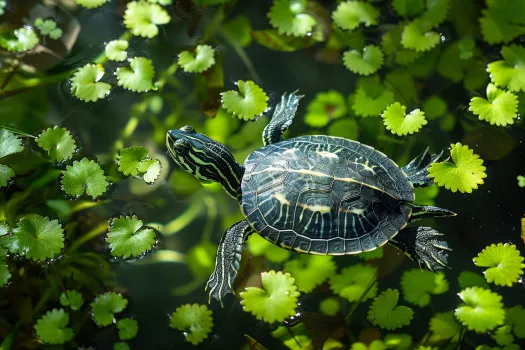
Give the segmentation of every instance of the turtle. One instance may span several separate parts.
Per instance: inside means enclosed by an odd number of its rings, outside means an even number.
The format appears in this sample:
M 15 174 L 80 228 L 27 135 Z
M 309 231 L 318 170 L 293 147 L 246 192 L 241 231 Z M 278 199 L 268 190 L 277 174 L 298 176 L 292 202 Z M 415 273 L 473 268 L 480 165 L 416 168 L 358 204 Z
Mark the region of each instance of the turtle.
M 430 155 L 427 148 L 423 153 L 401 168 L 383 153 L 365 144 L 344 138 L 324 135 L 301 136 L 283 140 L 283 134 L 291 124 L 302 96 L 294 92 L 282 96 L 262 134 L 263 146 L 249 154 L 243 165 L 239 164 L 226 146 L 187 126 L 167 131 L 166 144 L 169 155 L 177 165 L 200 180 L 218 182 L 227 193 L 238 201 L 245 218 L 229 227 L 218 244 L 215 267 L 206 285 L 209 295 L 209 303 L 213 297 L 223 305 L 224 296 L 233 291 L 232 286 L 239 269 L 243 244 L 255 232 L 276 246 L 302 253 L 326 255 L 345 255 L 371 251 L 388 243 L 399 249 L 423 268 L 433 271 L 447 266 L 449 245 L 440 238 L 443 234 L 430 227 L 405 227 L 410 223 L 423 218 L 455 216 L 454 212 L 438 207 L 415 204 L 414 187 L 431 186 L 433 182 L 428 173 L 429 166 L 440 158 L 443 152 Z

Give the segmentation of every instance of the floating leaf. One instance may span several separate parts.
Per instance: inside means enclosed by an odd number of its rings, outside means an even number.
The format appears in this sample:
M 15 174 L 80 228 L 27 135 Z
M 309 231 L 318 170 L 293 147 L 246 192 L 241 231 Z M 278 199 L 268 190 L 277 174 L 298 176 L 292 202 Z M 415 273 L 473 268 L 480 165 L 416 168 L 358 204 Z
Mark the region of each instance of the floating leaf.
M 431 120 L 439 117 L 443 115 L 447 112 L 447 104 L 443 99 L 438 96 L 434 95 L 425 100 L 423 108 L 426 117 Z
M 107 292 L 97 296 L 91 304 L 91 314 L 93 319 L 98 325 L 103 326 L 107 326 L 113 323 L 114 314 L 122 312 L 126 307 L 128 302 L 126 298 L 119 294 L 112 292 Z
M 424 27 L 420 20 L 414 20 L 414 21 L 406 25 L 403 30 L 401 42 L 404 47 L 408 49 L 414 50 L 418 52 L 422 52 L 427 51 L 433 48 L 440 43 L 441 39 L 440 34 L 432 31 L 426 31 L 422 28 Z
M 319 310 L 322 314 L 330 316 L 334 316 L 337 315 L 340 309 L 340 304 L 337 298 L 331 297 L 322 300 L 319 305 Z
M 369 285 L 377 277 L 377 268 L 371 265 L 357 264 L 342 269 L 340 274 L 330 276 L 329 282 L 332 290 L 337 294 L 351 301 L 358 301 Z M 375 284 L 362 299 L 362 301 L 375 297 L 377 293 L 377 284 Z
M 443 273 L 435 273 L 430 271 L 418 269 L 412 269 L 404 272 L 401 281 L 404 298 L 407 302 L 409 302 L 420 307 L 427 306 L 430 302 L 430 293 L 435 294 L 442 294 L 448 290 L 448 283 Z
M 496 88 L 496 86 L 492 84 L 488 84 L 487 89 L 487 95 L 488 101 L 479 97 L 473 97 L 470 102 L 469 110 L 478 115 L 480 120 L 487 120 L 491 125 L 504 126 L 514 123 L 514 119 L 517 118 L 518 100 L 515 94 Z
M 525 323 L 522 321 L 525 320 L 525 309 L 521 305 L 517 305 L 513 307 L 506 310 L 506 324 L 507 324 L 513 327 L 513 331 L 516 336 L 521 339 L 525 339 Z
M 310 292 L 317 286 L 323 283 L 328 277 L 333 275 L 336 271 L 337 267 L 331 256 L 321 256 L 304 254 L 295 259 L 285 262 L 283 269 L 283 271 L 290 272 L 295 279 L 295 283 L 299 291 L 306 293 Z
M 412 319 L 413 315 L 412 309 L 404 306 L 397 306 L 399 295 L 397 289 L 388 289 L 379 295 L 379 296 L 375 298 L 369 310 L 367 319 L 373 324 L 386 329 L 391 330 L 408 325 Z
M 456 342 L 459 340 L 461 329 L 461 325 L 457 321 L 454 315 L 454 311 L 451 311 L 443 313 L 437 313 L 431 318 L 429 327 L 432 332 L 431 336 L 432 342 L 436 342 L 444 340 L 450 340 L 450 342 Z
M 42 35 L 48 35 L 50 38 L 55 40 L 60 38 L 61 37 L 63 33 L 61 29 L 57 27 L 57 25 L 55 21 L 50 19 L 42 20 L 41 18 L 37 18 L 34 22 L 35 26 L 39 29 Z
M 69 314 L 62 309 L 54 309 L 49 311 L 38 320 L 34 327 L 36 331 L 37 336 L 42 342 L 50 344 L 63 344 L 71 340 L 74 335 L 73 330 L 67 326 L 69 322 Z
M 5 129 L 0 129 L 0 158 L 2 158 L 12 154 L 18 153 L 24 150 L 21 139 L 11 132 Z
M 387 130 L 390 130 L 394 134 L 401 136 L 418 132 L 423 126 L 427 124 L 424 113 L 418 109 L 416 109 L 406 115 L 406 107 L 397 102 L 387 107 L 381 116 L 382 117 Z
M 272 26 L 278 29 L 279 34 L 283 34 L 297 36 L 305 36 L 311 32 L 316 23 L 316 19 L 305 12 L 306 6 L 306 0 L 275 0 L 268 14 L 268 17 Z
M 39 40 L 34 30 L 30 27 L 23 27 L 18 29 L 14 30 L 13 37 L 9 38 L 4 37 L 0 37 L 0 46 L 12 52 L 22 52 L 29 51 L 35 48 L 39 44 Z
M 267 100 L 268 102 L 268 97 L 264 90 L 262 89 L 252 81 L 245 81 L 239 80 L 236 84 L 239 90 L 238 92 L 233 90 L 221 93 L 221 100 L 223 108 L 227 109 L 230 113 L 239 117 L 245 120 L 254 120 L 259 115 L 263 113 L 268 107 Z
M 137 335 L 138 331 L 138 323 L 135 319 L 131 318 L 125 318 L 117 321 L 116 325 L 119 331 L 119 339 L 124 340 L 128 340 L 133 338 Z
M 6 187 L 11 179 L 15 176 L 15 174 L 14 170 L 7 166 L 2 164 L 0 164 L 0 187 Z
M 362 75 L 369 75 L 375 73 L 383 65 L 384 59 L 383 53 L 379 47 L 374 45 L 369 45 L 362 49 L 362 53 L 357 50 L 352 50 L 346 51 L 343 55 L 343 62 L 346 68 L 354 73 Z
M 508 325 L 504 325 L 502 326 L 497 328 L 496 330 L 491 336 L 497 343 L 498 345 L 503 346 L 510 344 L 514 341 L 515 337 L 511 334 L 512 328 L 512 327 Z
M 146 92 L 150 90 L 157 90 L 152 80 L 155 73 L 154 67 L 152 61 L 144 57 L 135 57 L 130 60 L 130 67 L 121 67 L 116 70 L 116 74 L 118 85 L 135 92 Z
M 360 128 L 355 119 L 345 118 L 340 118 L 331 123 L 328 128 L 328 135 L 337 137 L 341 137 L 346 138 L 352 140 L 357 140 L 359 132 L 359 128 Z
M 100 81 L 104 75 L 104 69 L 101 65 L 87 64 L 86 65 L 78 69 L 71 79 L 71 93 L 76 97 L 86 102 L 94 102 L 105 97 L 110 93 L 111 85 Z
M 423 0 L 393 0 L 392 4 L 395 10 L 400 16 L 411 17 L 416 15 L 420 13 L 424 10 L 424 5 Z
M 497 245 L 493 244 L 483 249 L 474 260 L 474 262 L 477 266 L 484 267 L 490 267 L 483 273 L 488 282 L 503 286 L 511 286 L 518 281 L 523 273 L 523 268 L 525 268 L 524 259 L 520 254 L 515 245 L 511 245 L 507 243 L 498 243 Z
M 470 38 L 464 38 L 460 40 L 459 39 L 458 45 L 460 52 L 460 57 L 462 60 L 466 60 L 470 59 L 474 56 L 475 52 L 476 45 L 474 39 Z
M 63 173 L 62 181 L 61 182 L 63 191 L 69 195 L 76 197 L 78 197 L 86 193 L 94 199 L 95 199 L 102 195 L 108 188 L 109 184 L 103 170 L 101 168 L 95 161 L 84 158 L 82 160 L 73 162 L 73 165 L 68 165 Z
M 451 144 L 451 149 L 450 153 L 453 163 L 447 161 L 432 164 L 429 169 L 429 176 L 440 186 L 444 186 L 454 192 L 458 190 L 462 193 L 471 193 L 473 189 L 477 189 L 479 184 L 484 184 L 483 180 L 486 176 L 485 169 L 483 165 L 483 160 L 479 158 L 479 155 L 473 153 L 473 151 L 460 143 Z
M 103 5 L 108 1 L 106 0 L 75 0 L 75 1 L 77 4 L 87 8 L 95 8 L 99 7 Z
M 145 1 L 133 1 L 128 2 L 124 17 L 124 23 L 126 28 L 130 29 L 133 35 L 150 38 L 150 39 L 158 35 L 158 25 L 166 24 L 170 22 L 171 19 L 168 13 L 162 7 L 157 4 L 150 3 Z
M 252 30 L 251 26 L 250 21 L 245 15 L 239 15 L 223 23 L 222 28 L 226 34 L 241 46 L 244 47 L 248 46 L 251 42 L 252 38 L 251 34 Z
M 80 310 L 80 309 L 84 303 L 83 297 L 82 296 L 78 291 L 74 290 L 67 290 L 64 292 L 62 292 L 59 299 L 62 306 L 68 306 L 73 310 Z
M 449 9 L 449 0 L 426 0 L 427 10 L 421 15 L 420 19 L 424 24 L 428 29 L 436 27 L 444 21 L 447 17 Z
M 469 330 L 475 330 L 476 332 L 483 333 L 496 327 L 504 323 L 505 313 L 501 300 L 501 296 L 488 290 L 478 287 L 471 287 L 463 290 L 458 294 L 464 304 L 462 304 L 455 310 L 455 314 L 459 321 L 466 325 Z
M 108 59 L 119 62 L 125 61 L 127 57 L 127 50 L 129 46 L 129 42 L 126 40 L 113 40 L 106 44 L 105 49 L 105 54 Z
M 143 174 L 143 178 L 146 183 L 151 184 L 155 182 L 159 176 L 161 172 L 162 168 L 160 161 L 157 159 L 152 159 L 148 158 L 141 161 L 137 167 L 138 171 Z
M 212 311 L 205 305 L 191 304 L 186 304 L 177 308 L 170 318 L 170 326 L 173 328 L 184 332 L 186 339 L 194 345 L 196 345 L 200 343 L 209 336 L 213 326 L 213 322 Z
M 240 294 L 244 311 L 252 313 L 255 317 L 260 318 L 269 323 L 280 322 L 291 316 L 295 315 L 297 306 L 298 298 L 300 294 L 294 284 L 295 280 L 289 273 L 276 272 L 272 270 L 261 274 L 263 289 L 256 287 L 247 287 L 245 291 Z
M 386 89 L 384 85 L 380 83 L 377 75 L 369 78 L 362 78 L 359 83 L 352 104 L 352 108 L 356 114 L 364 117 L 371 116 L 379 116 L 387 106 L 394 102 L 394 95 L 390 90 Z
M 178 59 L 178 64 L 182 67 L 185 72 L 194 73 L 200 73 L 205 71 L 215 64 L 215 53 L 212 47 L 208 45 L 198 45 L 195 49 L 195 53 L 188 51 L 184 51 L 179 54 Z
M 332 15 L 333 20 L 336 25 L 343 29 L 352 30 L 358 27 L 361 23 L 367 26 L 369 26 L 377 24 L 379 15 L 379 11 L 370 4 L 362 1 L 345 1 L 340 3 Z
M 489 286 L 484 277 L 480 274 L 469 271 L 462 271 L 458 277 L 458 282 L 460 289 L 465 289 L 469 287 L 471 287 L 478 286 L 482 288 L 489 289 Z
M 123 149 L 119 152 L 119 156 L 117 160 L 118 166 L 118 170 L 127 176 L 135 176 L 140 172 L 137 168 L 141 161 L 147 157 L 148 153 L 147 148 L 140 146 L 134 146 L 127 148 Z
M 312 101 L 307 105 L 307 112 L 305 116 L 305 123 L 313 127 L 321 127 L 326 125 L 330 120 L 344 116 L 347 112 L 346 102 L 344 96 L 340 93 L 334 90 L 330 90 L 330 91 L 318 93 Z
M 513 43 L 512 45 L 503 47 L 501 51 L 504 60 L 499 60 L 488 64 L 487 70 L 490 74 L 491 81 L 501 87 L 505 87 L 514 92 L 525 91 L 525 47 L 514 44 Z
M 64 247 L 64 238 L 63 229 L 57 220 L 50 220 L 49 218 L 41 216 L 37 214 L 30 214 L 22 217 L 13 230 L 13 235 L 7 240 L 7 246 L 10 251 L 15 254 L 19 254 L 35 261 L 43 261 L 55 257 Z
M 38 135 L 36 141 L 39 147 L 47 151 L 52 161 L 59 162 L 66 160 L 72 157 L 76 149 L 76 145 L 75 141 L 67 129 L 56 126 L 53 128 L 49 128 Z
M 491 44 L 503 43 L 511 41 L 521 35 L 525 34 L 525 22 L 524 18 L 525 14 L 525 5 L 522 1 L 508 0 L 487 0 L 487 8 L 482 10 L 482 16 L 479 20 L 481 28 L 481 32 L 485 41 Z
M 110 223 L 110 227 L 105 241 L 109 244 L 112 256 L 126 258 L 133 257 L 137 257 L 152 249 L 156 240 L 156 235 L 154 230 L 150 228 L 143 228 L 143 222 L 135 216 L 120 216 L 122 217 L 112 219 Z

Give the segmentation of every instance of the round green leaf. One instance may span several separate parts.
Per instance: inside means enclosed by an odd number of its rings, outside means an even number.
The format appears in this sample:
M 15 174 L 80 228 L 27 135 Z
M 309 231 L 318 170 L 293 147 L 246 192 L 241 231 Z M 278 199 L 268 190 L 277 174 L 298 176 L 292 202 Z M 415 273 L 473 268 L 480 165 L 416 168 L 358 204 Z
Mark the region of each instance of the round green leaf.
M 413 50 L 417 52 L 422 52 L 427 51 L 433 48 L 440 43 L 441 39 L 440 34 L 432 31 L 425 31 L 421 22 L 417 20 L 405 25 L 402 35 L 401 43 L 405 48 Z
M 244 81 L 240 80 L 235 83 L 238 87 L 239 91 L 229 91 L 221 93 L 221 97 L 222 107 L 228 110 L 228 112 L 245 120 L 253 120 L 267 110 L 268 106 L 267 102 L 268 98 L 267 93 L 252 81 Z
M 150 3 L 145 1 L 132 1 L 127 3 L 127 8 L 124 15 L 124 23 L 126 28 L 130 29 L 132 34 L 138 36 L 149 38 L 155 37 L 158 33 L 158 25 L 166 24 L 170 22 L 171 19 L 168 13 L 162 7 L 157 4 Z
M 0 129 L 0 158 L 2 158 L 12 154 L 18 153 L 24 150 L 21 139 L 11 132 L 5 129 Z
M 305 116 L 305 123 L 313 127 L 321 127 L 326 125 L 330 120 L 344 116 L 347 112 L 346 102 L 344 96 L 340 93 L 334 90 L 330 90 L 330 91 L 318 93 L 312 101 L 307 105 L 307 112 Z
M 317 22 L 315 18 L 305 12 L 307 3 L 306 0 L 275 0 L 268 14 L 268 17 L 272 26 L 278 29 L 279 34 L 283 34 L 297 36 L 305 36 L 312 31 Z
M 343 62 L 346 68 L 354 73 L 362 75 L 369 75 L 375 73 L 383 64 L 384 60 L 384 56 L 381 50 L 378 46 L 372 45 L 367 45 L 361 52 L 357 50 L 352 50 L 346 51 L 343 55 Z
M 295 279 L 295 283 L 299 291 L 306 293 L 310 292 L 317 286 L 321 284 L 330 276 L 336 272 L 337 267 L 331 256 L 320 256 L 303 254 L 296 259 L 290 260 L 284 263 L 283 271 L 289 272 Z
M 68 159 L 72 157 L 76 149 L 76 145 L 75 141 L 67 129 L 56 126 L 53 128 L 49 128 L 41 133 L 37 138 L 36 141 L 39 146 L 47 152 L 53 162 L 60 162 Z
M 477 266 L 489 268 L 484 273 L 486 280 L 491 283 L 501 286 L 510 286 L 519 281 L 520 277 L 523 273 L 523 269 L 525 268 L 524 259 L 520 254 L 515 245 L 511 245 L 507 243 L 498 243 L 497 245 L 493 244 L 483 249 L 474 260 L 474 262 Z
M 34 327 L 38 338 L 44 343 L 53 344 L 63 344 L 71 340 L 74 335 L 73 330 L 67 326 L 69 322 L 69 314 L 62 309 L 54 309 L 49 311 L 39 319 Z
M 368 286 L 377 276 L 377 268 L 371 265 L 359 264 L 341 269 L 341 274 L 334 275 L 330 277 L 329 281 L 331 289 L 337 294 L 351 301 L 358 301 Z M 363 298 L 363 301 L 374 297 L 377 293 L 377 284 L 375 284 Z
M 9 167 L 5 165 L 1 164 L 0 165 L 0 187 L 6 187 L 11 179 L 11 178 L 15 176 L 15 172 Z
M 478 115 L 480 120 L 487 120 L 491 125 L 506 126 L 514 123 L 514 119 L 518 116 L 517 112 L 518 108 L 518 100 L 516 95 L 510 92 L 504 91 L 497 88 L 492 84 L 488 84 L 487 89 L 487 94 L 488 100 L 478 97 L 473 97 L 470 102 L 469 110 Z
M 369 26 L 377 24 L 379 15 L 379 11 L 370 4 L 363 1 L 343 1 L 338 6 L 332 15 L 333 20 L 336 25 L 343 29 L 352 30 L 358 27 L 361 22 L 366 26 Z
M 137 169 L 142 175 L 145 182 L 149 184 L 153 184 L 157 179 L 161 173 L 162 167 L 160 161 L 157 159 L 152 159 L 148 158 L 141 161 L 137 167 Z
M 418 109 L 414 110 L 408 114 L 406 114 L 406 107 L 397 102 L 387 107 L 381 116 L 382 116 L 386 129 L 391 131 L 394 134 L 401 136 L 418 132 L 422 127 L 428 123 L 423 112 Z
M 108 292 L 97 296 L 91 304 L 91 314 L 93 319 L 98 325 L 103 326 L 107 326 L 113 323 L 114 315 L 115 313 L 119 313 L 123 311 L 127 305 L 128 301 L 120 294 L 112 292 Z
M 101 168 L 95 161 L 84 158 L 80 161 L 76 161 L 70 166 L 68 165 L 63 173 L 62 181 L 61 182 L 63 191 L 69 195 L 76 197 L 78 197 L 86 193 L 94 199 L 95 199 L 102 195 L 108 188 L 109 184 L 103 170 Z
M 196 345 L 200 343 L 209 336 L 213 326 L 213 322 L 212 311 L 205 305 L 191 304 L 186 304 L 177 308 L 175 312 L 173 312 L 170 318 L 170 326 L 173 328 L 184 332 L 186 339 L 194 345 Z
M 13 37 L 8 38 L 0 37 L 0 46 L 1 46 L 9 51 L 18 53 L 33 50 L 39 43 L 39 39 L 34 30 L 30 27 L 24 27 L 14 30 Z
M 119 152 L 119 156 L 117 160 L 118 166 L 118 170 L 127 176 L 135 176 L 140 172 L 137 168 L 141 161 L 147 157 L 148 153 L 147 148 L 140 146 L 134 146 L 127 148 L 123 149 Z
M 436 342 L 450 339 L 451 342 L 458 342 L 461 330 L 461 325 L 457 321 L 454 315 L 454 311 L 450 311 L 443 313 L 437 313 L 431 318 L 429 327 L 432 332 L 431 338 L 432 342 Z
M 150 90 L 155 90 L 156 88 L 152 81 L 155 73 L 154 67 L 152 61 L 144 57 L 135 57 L 130 60 L 130 67 L 121 67 L 116 70 L 116 74 L 118 85 L 135 92 L 146 92 Z
M 410 17 L 414 16 L 418 14 L 423 11 L 424 7 L 423 0 L 393 0 L 392 4 L 397 13 L 401 16 Z
M 59 300 L 62 306 L 68 306 L 73 310 L 80 310 L 80 309 L 84 303 L 83 297 L 82 296 L 78 291 L 72 290 L 65 290 L 67 291 L 61 293 Z
M 413 317 L 413 310 L 404 306 L 396 306 L 399 298 L 399 292 L 395 289 L 388 289 L 375 298 L 369 310 L 367 319 L 375 325 L 391 330 L 405 326 L 409 324 Z
M 30 214 L 22 217 L 13 230 L 13 235 L 7 240 L 7 246 L 10 251 L 15 254 L 19 254 L 35 261 L 43 261 L 55 257 L 64 247 L 64 238 L 63 229 L 57 220 L 50 220 L 49 218 L 41 216 L 37 214 Z
M 430 302 L 431 294 L 442 294 L 448 290 L 448 283 L 443 274 L 435 273 L 430 271 L 418 269 L 412 269 L 405 272 L 404 273 L 401 279 L 401 284 L 405 300 L 420 307 L 427 306 Z
M 154 230 L 150 228 L 143 228 L 143 222 L 135 216 L 120 216 L 122 217 L 112 219 L 110 223 L 110 227 L 105 241 L 109 244 L 112 256 L 125 258 L 134 257 L 138 257 L 152 249 L 156 241 L 156 235 Z
M 125 61 L 127 57 L 127 50 L 129 46 L 129 42 L 126 40 L 113 40 L 106 44 L 105 49 L 105 54 L 108 59 L 119 62 Z
M 196 73 L 200 73 L 205 71 L 215 64 L 215 51 L 211 46 L 207 45 L 198 45 L 195 49 L 195 53 L 188 51 L 184 51 L 179 54 L 178 59 L 178 64 L 182 67 L 185 72 Z
M 126 318 L 118 320 L 116 325 L 119 331 L 119 339 L 124 340 L 128 340 L 133 338 L 137 335 L 138 331 L 138 323 L 135 319 L 131 318 Z
M 78 69 L 71 79 L 71 93 L 76 97 L 86 102 L 94 102 L 105 97 L 110 93 L 111 85 L 100 81 L 104 75 L 104 69 L 101 65 L 87 64 L 86 65 Z
M 475 330 L 476 332 L 483 333 L 496 327 L 504 323 L 505 313 L 501 300 L 501 296 L 488 290 L 477 287 L 463 289 L 458 295 L 462 299 L 463 303 L 455 310 L 455 314 L 459 321 L 465 324 L 469 330 Z
M 490 74 L 491 81 L 501 87 L 506 87 L 513 92 L 525 91 L 525 47 L 519 45 L 513 44 L 508 46 L 504 46 L 501 51 L 504 60 L 499 60 L 488 64 L 487 70 Z

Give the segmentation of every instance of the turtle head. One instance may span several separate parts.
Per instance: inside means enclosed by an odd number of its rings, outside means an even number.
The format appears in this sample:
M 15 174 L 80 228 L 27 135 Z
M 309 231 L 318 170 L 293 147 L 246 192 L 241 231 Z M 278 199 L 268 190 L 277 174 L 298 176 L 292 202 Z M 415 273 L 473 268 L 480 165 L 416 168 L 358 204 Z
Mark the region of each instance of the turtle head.
M 176 164 L 200 180 L 219 182 L 224 189 L 233 197 L 236 198 L 243 173 L 243 167 L 236 162 L 232 154 L 223 144 L 211 139 L 205 135 L 197 132 L 190 126 L 185 126 L 176 130 L 169 130 L 166 137 L 166 144 L 169 154 Z

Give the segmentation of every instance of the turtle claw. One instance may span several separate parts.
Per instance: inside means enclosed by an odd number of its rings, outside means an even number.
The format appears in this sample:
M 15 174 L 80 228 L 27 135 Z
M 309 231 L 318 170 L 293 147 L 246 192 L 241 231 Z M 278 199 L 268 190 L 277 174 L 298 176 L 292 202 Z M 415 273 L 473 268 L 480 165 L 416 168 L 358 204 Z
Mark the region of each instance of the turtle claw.
M 226 295 L 230 293 L 235 294 L 232 287 L 231 278 L 232 274 L 228 274 L 227 278 L 223 278 L 227 276 L 222 276 L 222 279 L 218 277 L 219 273 L 215 270 L 210 277 L 206 285 L 205 290 L 207 292 L 209 288 L 209 293 L 208 304 L 210 304 L 212 299 L 216 299 L 220 303 L 221 307 L 224 307 L 223 301 Z M 233 275 L 234 277 L 236 272 L 234 273 Z
M 430 166 L 434 163 L 439 160 L 443 153 L 443 151 L 437 154 L 430 155 L 428 152 L 429 148 L 427 147 L 422 154 L 421 154 L 404 167 L 402 169 L 409 179 L 410 182 L 416 187 L 424 187 L 429 186 L 433 184 L 433 180 L 428 175 L 428 170 Z

